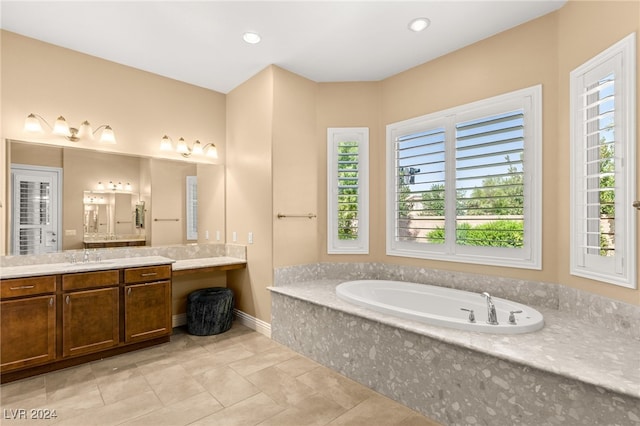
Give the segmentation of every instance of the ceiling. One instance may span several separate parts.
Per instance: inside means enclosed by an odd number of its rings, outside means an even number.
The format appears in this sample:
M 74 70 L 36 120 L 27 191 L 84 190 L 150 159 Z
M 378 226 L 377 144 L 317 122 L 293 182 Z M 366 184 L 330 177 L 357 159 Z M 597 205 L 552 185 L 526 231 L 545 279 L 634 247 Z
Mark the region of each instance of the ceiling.
M 560 8 L 566 0 L 459 1 L 455 0 L 421 1 L 152 1 L 11 1 L 1 0 L 1 27 L 6 30 L 129 66 L 224 93 L 228 92 L 272 63 L 316 82 L 378 81 Z M 415 17 L 427 17 L 432 23 L 425 31 L 417 33 L 408 30 L 408 23 Z M 245 31 L 254 31 L 262 35 L 262 42 L 254 45 L 246 44 L 241 37 Z

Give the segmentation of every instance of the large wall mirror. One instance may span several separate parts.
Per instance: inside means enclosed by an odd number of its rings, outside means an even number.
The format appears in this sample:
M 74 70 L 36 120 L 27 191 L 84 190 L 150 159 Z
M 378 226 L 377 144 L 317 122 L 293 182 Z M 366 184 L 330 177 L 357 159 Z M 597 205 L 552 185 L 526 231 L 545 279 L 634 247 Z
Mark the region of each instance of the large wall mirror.
M 39 238 L 46 244 L 36 252 L 139 245 L 159 246 L 199 242 L 224 243 L 224 169 L 222 165 L 203 164 L 109 153 L 84 149 L 44 145 L 18 141 L 8 141 L 8 169 L 12 174 L 12 182 L 8 188 L 8 238 L 7 254 L 33 254 L 33 249 L 26 246 L 21 250 L 12 242 L 21 232 L 32 236 L 29 246 Z M 21 180 L 30 181 L 23 169 L 61 171 L 58 191 L 43 191 L 44 185 L 37 180 L 30 185 L 14 185 L 14 169 L 21 169 Z M 29 216 L 45 222 L 55 221 L 59 226 L 41 232 L 35 239 L 36 231 L 28 226 L 18 226 L 27 219 L 20 217 L 20 195 L 22 187 L 38 189 L 31 196 Z M 198 180 L 197 215 L 192 213 L 193 203 L 187 203 L 187 181 Z M 194 241 L 193 224 L 187 233 L 187 216 L 197 218 L 197 229 L 201 229 Z M 60 217 L 50 217 L 43 213 L 48 207 Z M 207 240 L 210 235 L 220 239 Z M 51 201 L 55 197 L 60 207 Z

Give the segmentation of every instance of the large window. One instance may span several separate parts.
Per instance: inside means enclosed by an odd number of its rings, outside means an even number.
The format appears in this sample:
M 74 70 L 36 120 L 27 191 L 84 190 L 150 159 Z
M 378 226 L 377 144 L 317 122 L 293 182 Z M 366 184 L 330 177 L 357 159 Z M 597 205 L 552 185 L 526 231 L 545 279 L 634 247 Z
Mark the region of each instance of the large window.
M 387 126 L 387 254 L 402 256 L 540 269 L 541 262 L 541 87 L 537 86 Z
M 571 72 L 571 150 L 572 158 L 571 207 L 571 274 L 632 288 L 636 288 L 635 255 L 635 221 L 632 203 L 635 192 L 635 48 L 635 34 L 634 33 Z
M 334 254 L 341 253 L 351 253 L 364 254 L 368 252 L 368 128 L 328 128 L 328 171 L 328 253 Z

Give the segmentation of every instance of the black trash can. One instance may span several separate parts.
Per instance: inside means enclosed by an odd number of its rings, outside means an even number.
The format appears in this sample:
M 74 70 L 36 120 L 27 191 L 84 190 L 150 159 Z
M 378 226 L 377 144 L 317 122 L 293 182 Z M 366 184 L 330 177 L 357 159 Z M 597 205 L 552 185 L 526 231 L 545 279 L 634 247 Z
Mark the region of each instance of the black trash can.
M 230 289 L 222 287 L 213 287 L 195 291 L 189 294 L 187 298 L 187 330 L 189 334 L 201 336 L 213 335 L 225 332 L 231 328 L 233 319 L 234 297 L 233 293 Z

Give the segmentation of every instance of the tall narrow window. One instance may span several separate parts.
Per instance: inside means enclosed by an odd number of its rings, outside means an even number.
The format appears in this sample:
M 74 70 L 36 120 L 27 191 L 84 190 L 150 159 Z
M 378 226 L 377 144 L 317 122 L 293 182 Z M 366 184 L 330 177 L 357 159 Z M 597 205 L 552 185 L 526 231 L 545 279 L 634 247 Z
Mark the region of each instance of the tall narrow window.
M 197 176 L 186 176 L 186 240 L 198 240 L 198 223 L 197 212 L 198 208 L 197 195 Z
M 632 34 L 571 72 L 571 125 L 572 173 L 571 192 L 572 208 L 571 269 L 572 274 L 632 288 L 636 288 L 635 255 L 636 249 L 634 211 L 631 205 L 635 192 L 635 34 Z
M 328 243 L 327 248 L 329 254 L 349 253 L 368 254 L 368 128 L 329 128 L 327 133 L 328 141 L 328 159 L 327 163 L 328 183 Z
M 536 86 L 387 126 L 388 160 L 387 171 L 387 254 L 391 255 L 538 269 L 541 265 L 541 86 Z

